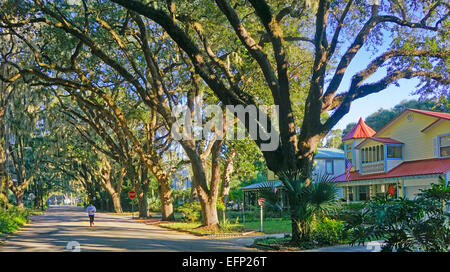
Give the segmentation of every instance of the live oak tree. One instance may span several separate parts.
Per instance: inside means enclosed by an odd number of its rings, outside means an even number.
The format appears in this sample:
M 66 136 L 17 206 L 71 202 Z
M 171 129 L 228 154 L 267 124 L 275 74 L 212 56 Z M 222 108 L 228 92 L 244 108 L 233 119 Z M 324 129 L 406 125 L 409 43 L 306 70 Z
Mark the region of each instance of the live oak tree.
M 196 1 L 193 5 L 197 11 L 187 14 L 183 8 L 188 1 L 163 1 L 111 0 L 127 9 L 143 15 L 158 24 L 189 57 L 197 73 L 225 105 L 255 105 L 258 98 L 241 88 L 242 80 L 238 64 L 227 65 L 219 57 L 229 54 L 226 38 L 214 47 L 209 46 L 209 37 L 215 35 L 204 26 L 209 19 L 228 26 L 227 31 L 234 33 L 245 50 L 246 56 L 258 64 L 274 104 L 280 105 L 279 118 L 280 145 L 275 151 L 263 151 L 268 168 L 278 174 L 289 169 L 302 171 L 302 180 L 308 184 L 311 178 L 314 153 L 320 141 L 349 110 L 353 101 L 371 94 L 379 92 L 402 79 L 419 78 L 421 82 L 420 92 L 442 97 L 448 95 L 448 25 L 448 4 L 444 1 L 374 1 L 374 5 L 361 1 L 270 1 L 260 0 L 238 1 L 217 0 L 213 1 Z M 299 127 L 292 106 L 299 101 L 293 101 L 291 95 L 293 88 L 289 74 L 293 60 L 285 48 L 293 41 L 309 44 L 314 61 L 308 77 L 308 92 L 304 104 L 304 114 Z M 351 76 L 350 85 L 346 88 L 343 79 L 349 66 L 357 57 L 357 53 L 364 47 L 377 55 L 365 68 Z M 298 220 L 293 217 L 293 243 L 300 240 Z M 386 75 L 377 81 L 367 81 L 382 67 L 386 69 Z M 295 37 L 286 36 L 286 27 L 293 24 L 299 27 Z M 323 123 L 320 117 L 321 113 L 332 111 L 330 117 Z M 187 25 L 195 25 L 196 33 L 190 30 Z M 248 23 L 258 21 L 259 25 Z M 261 144 L 261 140 L 257 138 L 256 143 Z M 229 36 L 222 32 L 219 36 Z M 261 44 L 260 40 L 269 41 Z
M 8 186 L 15 196 L 17 206 L 24 209 L 24 194 L 38 173 L 39 168 L 46 151 L 49 147 L 45 144 L 46 138 L 43 121 L 46 113 L 45 111 L 44 100 L 38 89 L 22 84 L 16 84 L 14 93 L 10 98 L 5 117 L 5 139 L 8 143 L 6 152 L 5 171 L 8 176 Z
M 283 169 L 299 168 L 305 171 L 305 175 L 310 176 L 313 154 L 318 142 L 348 111 L 352 102 L 357 99 L 383 90 L 390 84 L 404 78 L 420 77 L 424 82 L 426 87 L 448 84 L 445 61 L 448 56 L 447 48 L 443 46 L 447 42 L 445 34 L 447 21 L 447 5 L 439 0 L 432 3 L 418 1 L 403 4 L 387 3 L 371 6 L 364 2 L 356 3 L 352 1 L 317 1 L 315 8 L 309 7 L 302 1 L 290 1 L 280 7 L 280 3 L 254 0 L 249 4 L 217 0 L 216 6 L 248 52 L 249 57 L 253 58 L 259 65 L 275 103 L 280 106 L 280 146 L 277 150 L 263 152 L 269 168 L 277 172 Z M 171 1 L 153 1 L 148 5 L 140 1 L 130 1 L 112 0 L 126 8 L 146 16 L 159 24 L 186 53 L 191 59 L 196 71 L 224 103 L 233 105 L 254 103 L 254 99 L 238 87 L 239 79 L 234 77 L 238 72 L 223 67 L 223 63 L 212 60 L 211 52 L 203 46 L 208 37 L 187 33 L 182 26 L 187 19 L 182 19 L 186 14 Z M 313 48 L 314 62 L 309 81 L 309 92 L 305 104 L 305 113 L 300 131 L 294 125 L 288 75 L 290 59 L 284 48 L 292 39 L 285 39 L 283 32 L 283 20 L 299 17 L 296 24 L 300 24 L 312 16 L 314 25 L 314 35 L 300 36 L 306 34 L 300 32 L 295 40 L 310 43 Z M 338 92 L 346 69 L 364 45 L 374 47 L 375 52 L 382 53 L 364 69 L 352 77 L 349 89 Z M 383 50 L 376 43 L 383 31 L 391 31 L 394 39 L 389 48 Z M 260 21 L 261 27 L 251 32 L 247 31 L 240 14 L 251 16 Z M 374 83 L 366 83 L 367 79 L 383 65 L 389 67 L 387 76 Z M 255 41 L 262 35 L 266 35 L 272 45 L 266 50 Z M 322 112 L 336 110 L 324 124 L 319 120 Z M 332 72 L 327 69 L 332 61 L 337 61 L 337 67 Z M 210 4 L 201 1 L 196 3 L 199 9 Z M 353 38 L 350 44 L 341 42 L 343 38 Z M 435 68 L 423 69 L 423 65 L 435 64 Z M 194 23 L 201 27 L 201 22 L 194 21 Z M 331 81 L 325 85 L 326 79 Z M 273 60 L 268 54 L 273 54 Z
M 5 114 L 9 99 L 14 89 L 13 84 L 1 81 L 0 82 L 0 197 L 1 202 L 5 204 L 4 207 L 6 207 L 7 199 L 8 186 L 7 185 L 7 179 L 8 177 L 5 171 L 6 153 L 5 147 L 7 146 L 5 139 L 6 134 L 5 131 Z M 9 69 L 7 65 L 3 64 L 4 65 L 0 65 L 0 74 L 5 78 L 9 78 Z
M 32 42 L 26 30 L 9 25 L 5 27 L 32 52 L 34 63 L 31 65 L 15 66 L 22 76 L 28 75 L 39 84 L 47 86 L 60 86 L 77 98 L 78 107 L 82 101 L 86 115 L 93 113 L 90 123 L 104 139 L 109 137 L 108 132 L 114 132 L 117 137 L 106 140 L 110 147 L 115 148 L 114 153 L 126 165 L 128 173 L 133 181 L 137 178 L 138 173 L 147 180 L 148 169 L 158 179 L 162 205 L 163 219 L 173 220 L 173 207 L 171 198 L 170 177 L 170 172 L 163 168 L 164 162 L 160 151 L 167 147 L 171 143 L 167 139 L 167 135 L 161 135 L 157 133 L 161 126 L 157 121 L 155 111 L 151 111 L 153 117 L 142 124 L 142 132 L 137 132 L 144 140 L 142 144 L 139 139 L 128 126 L 126 115 L 115 100 L 120 89 L 123 94 L 132 82 L 120 85 L 123 81 L 115 79 L 114 74 L 118 68 L 121 73 L 125 70 L 118 61 L 115 65 L 109 66 L 114 55 L 121 50 L 123 44 L 116 34 L 116 30 L 111 28 L 110 23 L 102 19 L 101 16 L 89 17 L 86 5 L 80 16 L 86 29 L 92 18 L 95 24 L 100 24 L 105 31 L 109 32 L 109 37 L 117 46 L 103 53 L 99 48 L 109 48 L 102 43 L 110 43 L 101 32 L 92 32 L 92 37 L 80 32 L 83 37 L 75 35 L 72 31 L 76 31 L 76 27 L 71 26 L 61 29 L 50 22 L 43 25 L 41 19 L 32 20 L 32 23 L 37 23 L 40 37 L 33 36 L 37 42 Z M 133 164 L 131 156 L 127 156 L 131 150 L 136 153 L 145 164 L 139 163 L 137 168 Z M 97 48 L 103 62 L 95 61 L 88 50 L 92 50 L 92 46 Z M 140 74 L 139 69 L 133 59 L 128 54 L 124 61 L 131 61 L 135 71 Z M 139 199 L 145 200 L 145 185 L 143 190 L 138 190 Z M 66 34 L 73 37 L 72 42 L 67 42 L 62 39 Z M 100 117 L 109 128 L 96 124 Z M 52 15 L 57 15 L 42 5 L 43 10 Z M 96 15 L 100 15 L 102 11 L 94 8 Z M 54 55 L 54 60 L 47 59 L 47 55 Z M 159 101 L 152 100 L 152 105 L 156 105 Z M 63 48 L 62 54 L 54 54 Z M 132 147 L 124 151 L 128 144 Z M 57 16 L 61 20 L 65 21 L 62 16 Z M 135 42 L 139 47 L 139 38 Z M 121 146 L 121 150 L 117 150 L 117 146 Z M 111 8 L 108 12 L 115 12 Z M 45 64 L 52 61 L 51 65 Z M 139 101 L 134 101 L 137 106 Z M 146 205 L 142 205 L 144 211 Z M 159 145 L 161 150 L 157 151 Z M 165 109 L 170 114 L 170 110 Z M 105 91 L 109 88 L 110 92 Z M 84 121 L 88 121 L 85 117 Z
M 32 65 L 18 67 L 19 74 L 32 76 L 39 81 L 51 85 L 56 85 L 76 91 L 81 90 L 94 94 L 106 102 L 103 106 L 111 110 L 113 115 L 119 122 L 122 129 L 126 128 L 127 121 L 121 109 L 115 105 L 114 99 L 104 92 L 106 76 L 116 74 L 120 76 L 119 82 L 124 82 L 122 87 L 135 91 L 149 108 L 161 115 L 169 132 L 176 119 L 171 115 L 173 106 L 192 95 L 181 91 L 187 87 L 192 94 L 203 87 L 197 76 L 192 76 L 191 65 L 183 59 L 164 36 L 152 43 L 146 27 L 152 28 L 150 24 L 134 13 L 118 13 L 114 6 L 99 6 L 93 2 L 83 2 L 79 17 L 72 18 L 73 22 L 69 22 L 68 16 L 74 16 L 75 10 L 66 6 L 66 18 L 57 7 L 35 0 L 36 6 L 24 12 L 30 14 L 35 9 L 37 16 L 25 23 L 40 29 L 40 46 L 35 46 L 21 34 L 23 23 L 16 24 L 9 21 L 8 14 L 4 16 L 5 27 L 26 44 L 33 53 L 34 59 Z M 193 185 L 202 205 L 204 225 L 215 226 L 218 222 L 216 208 L 220 171 L 219 156 L 223 140 L 182 140 L 180 143 L 190 160 L 194 175 Z M 150 169 L 158 180 L 165 179 L 166 183 L 160 183 L 163 194 L 162 201 L 164 207 L 164 200 L 170 201 L 170 189 L 167 172 L 152 165 Z M 153 157 L 145 160 L 146 154 L 142 152 L 136 138 L 127 133 L 128 138 L 132 143 L 134 148 L 149 165 L 158 159 Z M 56 56 L 52 59 L 44 57 L 62 48 L 68 49 L 61 56 Z M 211 159 L 211 175 L 207 178 L 205 165 Z M 72 42 L 61 43 L 61 39 L 72 36 Z M 101 27 L 99 31 L 92 31 L 90 24 Z M 158 36 L 160 29 L 153 29 L 151 35 Z M 123 15 L 112 21 L 110 14 Z M 43 12 L 48 18 L 41 17 L 38 11 Z M 158 151 L 153 153 L 158 157 Z M 97 57 L 101 62 L 95 61 Z M 55 24 L 54 20 L 60 22 Z M 80 31 L 81 26 L 84 30 Z
M 139 217 L 148 217 L 147 193 L 149 189 L 149 167 L 158 176 L 160 183 L 159 188 L 166 188 L 160 190 L 160 194 L 166 194 L 162 200 L 162 213 L 165 220 L 173 218 L 173 205 L 170 197 L 171 191 L 169 184 L 169 177 L 174 168 L 166 166 L 160 154 L 171 141 L 165 137 L 160 137 L 161 133 L 156 114 L 150 114 L 140 106 L 140 102 L 126 97 L 126 93 L 122 91 L 102 94 L 109 97 L 109 105 L 100 97 L 88 97 L 82 97 L 79 93 L 71 91 L 77 102 L 78 108 L 70 106 L 70 102 L 63 98 L 60 99 L 64 111 L 69 118 L 68 122 L 74 126 L 83 138 L 96 150 L 123 167 L 123 173 L 132 183 L 137 193 L 139 206 Z M 113 197 L 115 203 L 119 204 L 123 177 L 118 179 L 118 183 L 112 188 L 106 178 L 104 184 Z M 125 122 L 112 113 L 123 111 Z M 95 135 L 102 139 L 103 144 L 98 143 L 95 139 Z M 90 129 L 82 126 L 81 124 L 87 125 Z M 101 162 L 107 166 L 107 161 Z

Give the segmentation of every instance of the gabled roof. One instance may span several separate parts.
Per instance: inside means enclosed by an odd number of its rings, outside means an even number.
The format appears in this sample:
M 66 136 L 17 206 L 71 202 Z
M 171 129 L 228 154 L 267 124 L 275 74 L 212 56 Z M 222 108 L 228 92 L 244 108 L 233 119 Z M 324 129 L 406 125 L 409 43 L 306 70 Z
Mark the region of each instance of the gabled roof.
M 450 171 L 450 158 L 433 158 L 435 159 L 430 159 L 411 161 L 407 161 L 402 163 L 388 172 L 386 173 L 378 173 L 374 174 L 362 175 L 357 171 L 350 172 L 349 181 L 381 179 L 401 177 L 408 176 L 429 175 L 434 174 L 444 174 Z M 346 182 L 346 174 L 339 175 L 341 176 L 336 177 L 335 182 Z
M 362 118 L 360 118 L 358 124 L 354 126 L 350 132 L 343 138 L 343 141 L 351 139 L 366 138 L 371 137 L 377 133 L 365 123 Z
M 450 120 L 450 114 L 448 113 L 437 112 L 422 110 L 407 108 L 399 114 L 377 131 L 375 135 L 377 135 L 383 131 L 384 129 L 388 127 L 393 123 L 407 112 L 413 112 L 426 115 L 437 118 L 439 118 L 435 120 L 437 121 L 441 119 Z M 426 130 L 426 129 L 427 128 L 423 129 Z
M 407 108 L 406 110 L 431 116 L 444 119 L 450 120 L 450 114 L 448 113 L 437 112 L 422 110 Z
M 371 140 L 383 143 L 394 144 L 403 144 L 403 143 L 397 140 L 391 138 L 381 137 L 370 137 L 366 139 L 354 148 L 358 148 L 364 144 L 367 140 Z
M 345 158 L 344 151 L 340 149 L 334 148 L 318 148 L 318 151 L 314 158 L 315 159 L 343 159 Z

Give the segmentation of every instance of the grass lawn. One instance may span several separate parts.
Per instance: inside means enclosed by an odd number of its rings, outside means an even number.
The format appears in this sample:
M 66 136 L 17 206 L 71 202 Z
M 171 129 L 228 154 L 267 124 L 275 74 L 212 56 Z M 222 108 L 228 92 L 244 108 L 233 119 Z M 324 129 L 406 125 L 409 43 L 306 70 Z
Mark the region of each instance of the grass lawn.
M 234 224 L 229 224 L 226 228 L 217 230 L 207 230 L 200 228 L 201 224 L 200 222 L 165 222 L 160 224 L 160 226 L 176 230 L 183 231 L 199 235 L 224 234 L 240 234 L 244 232 L 253 231 L 259 232 L 260 228 L 260 221 L 253 221 L 251 222 L 246 222 L 244 227 L 242 223 Z M 291 229 L 290 220 L 284 219 L 273 218 L 265 219 L 263 227 L 265 234 L 284 233 L 290 233 Z
M 291 227 L 291 220 L 289 219 L 275 218 L 268 218 L 264 220 L 263 225 L 263 230 L 265 234 L 286 233 L 291 233 L 292 228 Z M 260 221 L 253 221 L 251 222 L 246 222 L 245 225 L 245 229 L 248 230 L 252 230 L 259 231 L 260 229 Z
M 200 222 L 167 222 L 159 224 L 160 226 L 180 231 L 188 232 L 194 234 L 198 235 L 231 234 L 236 234 L 241 232 L 242 230 L 242 224 L 231 224 L 227 229 L 211 230 L 200 228 L 201 224 Z

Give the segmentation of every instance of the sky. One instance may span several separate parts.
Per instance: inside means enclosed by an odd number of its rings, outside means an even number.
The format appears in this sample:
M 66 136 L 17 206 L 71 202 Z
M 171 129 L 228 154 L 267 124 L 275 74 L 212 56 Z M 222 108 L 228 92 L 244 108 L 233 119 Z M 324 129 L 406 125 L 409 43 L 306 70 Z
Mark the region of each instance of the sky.
M 361 116 L 364 119 L 381 108 L 385 109 L 389 109 L 400 103 L 403 100 L 419 99 L 419 95 L 412 95 L 419 81 L 418 79 L 403 79 L 398 82 L 399 86 L 392 84 L 386 89 L 378 93 L 372 94 L 357 100 L 352 103 L 349 113 L 344 116 L 336 125 L 333 129 L 344 129 L 350 123 L 356 123 Z M 352 76 L 356 73 L 364 69 L 376 56 L 362 49 L 361 49 L 355 57 L 355 58 L 349 66 L 343 79 L 340 91 L 347 91 Z M 366 80 L 368 83 L 379 80 L 386 75 L 386 70 L 382 68 L 379 71 Z

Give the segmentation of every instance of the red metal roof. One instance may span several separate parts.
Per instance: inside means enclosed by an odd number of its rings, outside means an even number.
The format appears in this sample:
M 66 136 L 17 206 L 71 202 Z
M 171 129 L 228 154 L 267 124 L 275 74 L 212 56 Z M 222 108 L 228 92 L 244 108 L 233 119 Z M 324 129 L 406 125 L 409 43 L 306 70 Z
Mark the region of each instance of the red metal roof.
M 360 118 L 358 124 L 354 126 L 350 132 L 343 138 L 344 142 L 345 140 L 361 138 L 366 138 L 371 137 L 377 133 L 365 123 L 362 118 Z
M 436 158 L 434 159 L 430 159 L 404 162 L 392 169 L 387 173 L 380 173 L 374 174 L 362 175 L 357 171 L 350 172 L 349 181 L 365 180 L 391 178 L 407 176 L 427 175 L 434 174 L 442 174 L 447 173 L 450 169 L 450 158 Z M 346 182 L 346 175 L 345 173 L 335 178 L 335 182 Z
M 431 116 L 439 118 L 441 118 L 445 119 L 450 120 L 450 114 L 448 113 L 437 112 L 422 110 L 407 108 L 407 110 L 414 112 L 415 112 Z
M 363 144 L 365 142 L 370 139 L 379 142 L 384 143 L 399 144 L 403 144 L 403 143 L 397 140 L 391 138 L 381 137 L 369 137 L 358 145 L 355 147 L 357 148 Z

